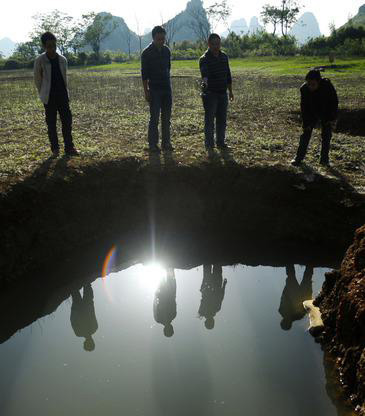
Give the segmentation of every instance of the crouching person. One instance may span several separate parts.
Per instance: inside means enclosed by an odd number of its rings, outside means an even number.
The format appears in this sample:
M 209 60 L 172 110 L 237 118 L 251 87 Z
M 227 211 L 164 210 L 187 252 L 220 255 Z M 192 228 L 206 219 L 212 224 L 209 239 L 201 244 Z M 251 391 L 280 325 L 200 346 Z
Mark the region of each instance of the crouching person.
M 338 113 L 338 97 L 335 88 L 329 79 L 322 78 L 319 70 L 311 70 L 306 77 L 306 83 L 300 88 L 301 96 L 301 110 L 303 122 L 303 133 L 301 137 L 296 157 L 291 161 L 292 165 L 297 166 L 304 160 L 314 127 L 320 120 L 322 131 L 322 142 L 320 164 L 329 166 L 329 154 L 333 128 L 335 127 Z
M 46 32 L 41 37 L 41 41 L 45 52 L 38 56 L 35 61 L 34 68 L 34 79 L 40 98 L 44 105 L 45 109 L 45 113 L 48 130 L 48 135 L 52 153 L 56 158 L 59 154 L 59 145 L 57 131 L 57 113 L 59 113 L 62 125 L 62 131 L 64 142 L 65 154 L 69 156 L 78 155 L 78 152 L 74 146 L 72 136 L 72 114 L 69 105 L 69 98 L 67 80 L 67 62 L 66 58 L 56 52 L 56 38 L 51 32 Z

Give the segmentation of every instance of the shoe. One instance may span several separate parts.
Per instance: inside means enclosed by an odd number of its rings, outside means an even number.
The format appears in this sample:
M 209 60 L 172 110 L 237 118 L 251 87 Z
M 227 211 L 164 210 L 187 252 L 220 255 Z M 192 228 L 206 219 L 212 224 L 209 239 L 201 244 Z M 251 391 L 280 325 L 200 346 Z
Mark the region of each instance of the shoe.
M 320 165 L 328 167 L 330 166 L 330 162 L 327 160 L 320 160 Z
M 52 156 L 56 158 L 59 156 L 59 149 L 57 148 L 53 148 L 55 149 L 51 149 L 52 153 Z
M 231 147 L 229 146 L 225 143 L 221 144 L 217 144 L 217 148 L 221 150 L 231 150 Z
M 149 151 L 155 153 L 160 153 L 161 151 L 161 150 L 158 145 L 150 145 L 149 147 Z
M 68 156 L 78 156 L 80 154 L 78 150 L 74 147 L 70 148 L 65 150 L 65 154 Z
M 173 152 L 174 150 L 173 145 L 172 147 L 171 143 L 167 143 L 167 144 L 162 145 L 162 150 L 164 151 L 168 151 Z
M 303 161 L 296 160 L 298 159 L 292 159 L 294 160 L 290 160 L 292 161 L 290 162 L 292 166 L 300 166 L 302 162 Z

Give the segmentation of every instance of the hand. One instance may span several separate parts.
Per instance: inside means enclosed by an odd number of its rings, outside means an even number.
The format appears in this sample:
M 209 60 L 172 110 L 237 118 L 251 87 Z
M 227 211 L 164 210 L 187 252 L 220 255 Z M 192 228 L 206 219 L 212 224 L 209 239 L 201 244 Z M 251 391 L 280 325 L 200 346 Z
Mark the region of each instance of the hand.
M 338 120 L 336 119 L 332 121 L 331 120 L 330 124 L 332 128 L 332 130 L 336 130 L 337 128 L 337 126 Z
M 200 86 L 202 91 L 205 91 L 207 87 L 208 83 L 208 79 L 206 78 L 202 78 Z
M 149 104 L 150 100 L 150 92 L 151 91 L 147 90 L 145 92 L 145 99 Z
M 230 102 L 233 102 L 234 100 L 234 95 L 232 91 L 230 91 L 229 94 L 229 98 Z

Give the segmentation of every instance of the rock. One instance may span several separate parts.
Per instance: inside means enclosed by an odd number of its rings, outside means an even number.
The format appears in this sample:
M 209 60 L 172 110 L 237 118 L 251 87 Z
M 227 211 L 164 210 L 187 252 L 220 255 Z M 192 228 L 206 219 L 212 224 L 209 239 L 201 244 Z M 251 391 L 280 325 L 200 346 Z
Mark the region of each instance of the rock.
M 334 360 L 338 378 L 343 386 L 347 397 L 361 415 L 365 415 L 365 225 L 356 231 L 354 242 L 348 250 L 342 263 L 339 271 L 326 274 L 326 280 L 319 295 L 313 303 L 320 308 L 325 329 L 325 333 L 321 341 L 326 352 L 332 354 L 336 359 Z
M 309 316 L 310 325 L 308 329 L 311 334 L 311 335 L 316 336 L 321 333 L 324 329 L 324 325 L 322 320 L 321 313 L 319 308 L 313 304 L 313 300 L 308 300 L 303 302 L 303 305 L 306 311 L 308 312 Z

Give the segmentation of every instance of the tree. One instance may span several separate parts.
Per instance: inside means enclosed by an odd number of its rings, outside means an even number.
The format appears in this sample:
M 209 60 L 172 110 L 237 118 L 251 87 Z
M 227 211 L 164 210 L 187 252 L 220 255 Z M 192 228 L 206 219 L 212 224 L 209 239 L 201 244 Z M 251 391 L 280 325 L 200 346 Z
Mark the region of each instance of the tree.
M 83 19 L 80 20 L 75 22 L 75 23 L 72 29 L 73 36 L 71 40 L 69 45 L 72 50 L 74 54 L 76 54 L 80 53 L 80 49 L 83 48 L 84 44 L 85 44 L 84 37 L 85 32 L 87 28 L 91 23 L 90 21 Z
M 34 39 L 30 41 L 17 44 L 16 49 L 12 55 L 12 58 L 21 60 L 22 61 L 30 61 L 34 59 L 40 51 L 39 43 L 38 39 Z
M 281 0 L 281 5 L 278 7 L 267 4 L 263 7 L 261 14 L 264 24 L 268 24 L 269 23 L 273 25 L 273 34 L 275 35 L 277 27 L 280 23 L 282 36 L 286 37 L 290 29 L 297 20 L 297 17 L 300 10 L 296 0 Z
M 262 20 L 265 25 L 270 24 L 273 26 L 273 33 L 271 34 L 275 35 L 276 33 L 277 27 L 278 25 L 281 21 L 281 14 L 280 9 L 277 8 L 277 7 L 267 4 L 263 6 L 263 9 L 261 13 Z
M 212 31 L 214 31 L 219 23 L 223 23 L 228 28 L 227 20 L 231 14 L 231 9 L 229 5 L 227 0 L 223 0 L 213 4 L 205 9 L 203 6 L 202 2 L 195 4 L 188 9 L 188 13 L 190 16 L 190 20 L 188 24 L 190 28 L 195 34 L 201 42 L 207 42 L 209 36 Z
M 87 29 L 85 29 L 83 35 L 83 45 L 90 45 L 98 60 L 99 59 L 101 46 L 102 41 L 106 38 L 113 32 L 116 27 L 116 22 L 112 21 L 112 14 L 96 14 L 92 12 L 82 16 L 83 20 L 83 27 Z
M 137 34 L 139 41 L 140 53 L 140 57 L 142 54 L 142 41 L 143 35 L 140 28 L 140 23 L 138 18 L 136 14 L 135 16 L 136 24 Z
M 128 55 L 130 61 L 131 58 L 131 50 L 132 34 L 130 30 L 127 25 L 126 25 L 123 32 L 127 45 L 128 51 Z
M 223 23 L 226 27 L 228 26 L 227 21 L 229 17 L 231 14 L 231 8 L 228 3 L 227 0 L 222 0 L 221 2 L 217 2 L 208 7 L 206 10 L 207 17 L 210 25 L 210 30 L 214 32 L 216 28 L 219 23 Z
M 41 13 L 33 16 L 34 21 L 34 25 L 33 30 L 31 34 L 31 39 L 39 39 L 42 33 L 49 31 L 55 35 L 57 39 L 57 45 L 62 55 L 67 54 L 67 52 L 70 48 L 75 34 L 74 31 L 74 18 L 70 16 L 65 13 L 56 9 L 49 13 Z
M 281 18 L 280 20 L 282 35 L 286 37 L 288 33 L 289 30 L 297 20 L 297 16 L 299 13 L 300 9 L 296 1 L 297 0 L 282 0 L 281 5 Z
M 180 22 L 179 16 L 176 16 L 176 17 L 170 20 L 164 24 L 163 25 L 166 31 L 166 41 L 167 45 L 171 47 L 172 44 L 177 32 L 181 29 L 182 25 L 181 20 Z

